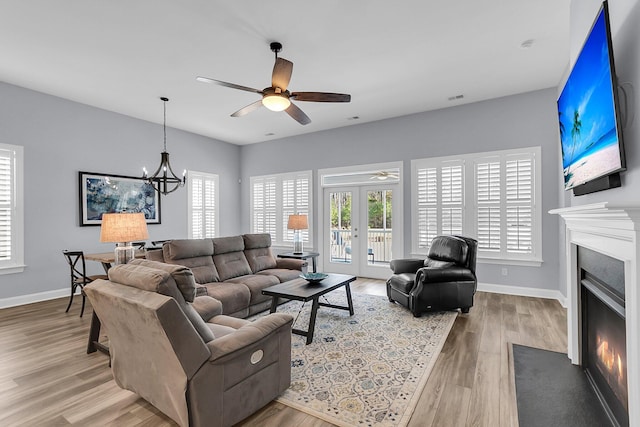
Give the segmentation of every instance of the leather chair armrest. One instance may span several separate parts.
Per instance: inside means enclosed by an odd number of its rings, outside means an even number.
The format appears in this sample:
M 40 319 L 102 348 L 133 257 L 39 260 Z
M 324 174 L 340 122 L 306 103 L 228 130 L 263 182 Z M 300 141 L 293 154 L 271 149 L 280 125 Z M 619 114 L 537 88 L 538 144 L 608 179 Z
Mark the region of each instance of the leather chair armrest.
M 282 269 L 286 269 L 297 270 L 302 271 L 303 267 L 308 266 L 308 261 L 304 260 L 289 258 L 276 258 L 276 268 Z
M 212 318 L 216 316 L 221 315 L 223 310 L 222 303 L 218 300 L 209 296 L 197 296 L 191 305 L 202 318 L 206 323 Z
M 416 282 L 421 282 L 427 287 L 429 283 L 442 282 L 451 282 L 472 281 L 476 281 L 476 277 L 469 268 L 461 267 L 433 268 L 425 267 L 417 271 Z
M 287 333 L 290 333 L 293 317 L 290 315 L 282 313 L 274 313 L 258 319 L 250 324 L 243 326 L 235 332 L 213 340 L 206 344 L 211 352 L 209 362 L 213 363 L 235 352 L 238 352 L 267 336 L 283 328 L 287 329 Z
M 394 274 L 411 273 L 416 273 L 420 268 L 424 267 L 424 259 L 395 259 L 390 261 L 390 267 Z

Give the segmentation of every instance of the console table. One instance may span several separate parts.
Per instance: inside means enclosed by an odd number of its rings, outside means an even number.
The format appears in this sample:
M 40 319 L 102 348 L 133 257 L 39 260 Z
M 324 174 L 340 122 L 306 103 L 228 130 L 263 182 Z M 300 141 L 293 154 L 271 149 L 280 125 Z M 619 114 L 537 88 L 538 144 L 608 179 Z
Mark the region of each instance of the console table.
M 283 253 L 277 255 L 278 258 L 288 258 L 306 260 L 310 258 L 312 259 L 312 272 L 317 272 L 316 267 L 316 259 L 320 254 L 316 252 L 303 252 L 301 253 L 287 252 Z

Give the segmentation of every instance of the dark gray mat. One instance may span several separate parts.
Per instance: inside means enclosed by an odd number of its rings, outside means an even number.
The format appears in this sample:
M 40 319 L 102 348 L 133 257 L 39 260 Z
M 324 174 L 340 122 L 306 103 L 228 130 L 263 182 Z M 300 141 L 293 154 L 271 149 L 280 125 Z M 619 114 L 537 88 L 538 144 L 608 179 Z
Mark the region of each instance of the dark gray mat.
M 566 354 L 549 351 L 513 344 L 513 351 L 518 417 L 520 427 L 556 426 L 571 427 L 600 427 L 612 425 L 582 369 L 572 364 Z

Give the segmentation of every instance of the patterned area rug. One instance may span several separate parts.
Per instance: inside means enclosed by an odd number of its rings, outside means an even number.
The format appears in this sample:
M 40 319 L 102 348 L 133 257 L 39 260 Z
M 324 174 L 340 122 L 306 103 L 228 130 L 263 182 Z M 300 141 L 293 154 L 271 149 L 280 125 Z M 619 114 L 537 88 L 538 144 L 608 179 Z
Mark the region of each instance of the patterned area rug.
M 292 384 L 277 401 L 340 426 L 406 426 L 417 404 L 418 399 L 456 317 L 456 312 L 443 312 L 423 314 L 422 318 L 415 318 L 407 309 L 392 303 L 385 297 L 352 293 L 355 313 L 351 318 L 348 311 L 319 307 L 313 343 L 305 346 L 305 337 L 292 335 Z M 292 301 L 278 307 L 278 312 L 286 312 L 298 317 L 293 326 L 306 331 L 312 302 L 307 302 L 301 312 L 302 302 Z M 329 304 L 347 305 L 344 291 L 337 290 L 326 295 Z

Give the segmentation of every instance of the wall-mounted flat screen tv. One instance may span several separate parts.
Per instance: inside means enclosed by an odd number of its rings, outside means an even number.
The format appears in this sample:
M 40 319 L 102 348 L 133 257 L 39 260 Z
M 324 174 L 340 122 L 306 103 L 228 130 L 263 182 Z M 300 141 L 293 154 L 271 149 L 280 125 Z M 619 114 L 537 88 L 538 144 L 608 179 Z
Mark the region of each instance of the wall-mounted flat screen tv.
M 626 169 L 622 137 L 617 87 L 609 23 L 608 6 L 605 0 L 596 18 L 557 102 L 562 153 L 564 184 L 566 190 L 571 189 L 597 179 Z

